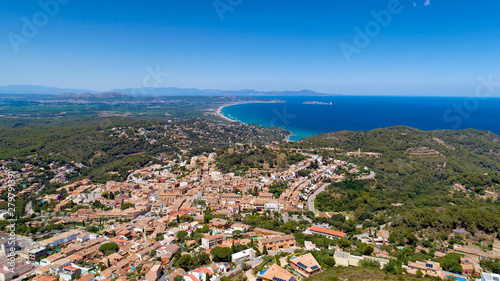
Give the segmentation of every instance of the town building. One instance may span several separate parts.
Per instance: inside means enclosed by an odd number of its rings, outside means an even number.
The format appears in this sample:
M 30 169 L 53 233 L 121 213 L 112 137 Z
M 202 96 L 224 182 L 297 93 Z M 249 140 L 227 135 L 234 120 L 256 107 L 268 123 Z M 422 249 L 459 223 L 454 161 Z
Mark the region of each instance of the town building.
M 254 259 L 255 259 L 256 251 L 252 249 L 248 249 L 232 254 L 231 259 L 231 261 L 238 265 L 244 262 L 250 261 Z
M 290 258 L 290 266 L 297 271 L 303 275 L 307 277 L 308 277 L 314 274 L 321 272 L 321 267 L 314 257 L 311 253 L 306 254 L 301 256 Z
M 412 262 L 410 261 L 406 267 L 408 274 L 412 274 L 416 275 L 419 270 L 421 271 L 423 275 L 427 275 L 439 277 L 441 278 L 442 276 L 443 271 L 439 263 L 438 262 L 434 262 L 429 260 L 430 261 L 424 262 L 420 261 Z
M 296 246 L 296 241 L 293 235 L 286 235 L 282 236 L 276 236 L 268 238 L 262 238 L 258 240 L 257 245 L 260 251 L 262 252 L 264 247 L 266 247 L 268 251 L 276 251 L 281 250 L 288 249 L 292 248 Z
M 339 238 L 343 238 L 347 237 L 347 234 L 342 232 L 324 228 L 315 226 L 313 226 L 309 228 L 309 232 L 312 234 L 319 234 L 327 237 L 331 239 Z
M 202 247 L 203 247 L 206 249 L 210 249 L 217 246 L 221 245 L 225 240 L 226 239 L 226 235 L 224 234 L 217 234 L 219 235 L 207 236 L 209 237 L 204 237 L 201 239 L 202 243 Z
M 274 281 L 295 281 L 296 279 L 294 276 L 281 267 L 276 264 L 273 264 L 269 269 L 259 272 L 257 277 L 263 279 L 261 280 Z

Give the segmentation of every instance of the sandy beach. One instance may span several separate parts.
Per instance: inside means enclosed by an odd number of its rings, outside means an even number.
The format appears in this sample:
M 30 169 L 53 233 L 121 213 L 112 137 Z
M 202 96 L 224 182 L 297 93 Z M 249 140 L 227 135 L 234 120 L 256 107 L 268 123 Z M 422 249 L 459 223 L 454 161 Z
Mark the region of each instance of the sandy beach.
M 230 119 L 222 114 L 221 113 L 222 108 L 229 106 L 241 104 L 254 103 L 284 103 L 285 101 L 278 100 L 275 100 L 271 101 L 257 101 L 239 102 L 228 104 L 226 104 L 221 106 L 215 111 L 215 115 L 227 121 L 232 122 L 238 122 L 238 121 Z
M 221 114 L 222 107 L 223 108 L 227 106 L 234 105 L 232 104 L 228 104 L 230 105 L 225 105 L 221 106 L 217 109 L 215 115 L 227 121 L 232 122 L 238 122 L 236 121 L 231 119 Z

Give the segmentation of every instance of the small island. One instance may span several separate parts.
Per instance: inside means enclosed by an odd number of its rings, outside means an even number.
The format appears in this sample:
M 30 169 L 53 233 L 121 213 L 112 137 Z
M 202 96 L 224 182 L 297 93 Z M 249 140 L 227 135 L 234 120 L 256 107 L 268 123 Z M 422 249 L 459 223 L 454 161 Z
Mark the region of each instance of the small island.
M 326 103 L 328 102 L 312 101 L 305 101 L 307 102 L 303 102 L 303 104 L 310 104 L 325 105 L 332 105 L 332 102 Z

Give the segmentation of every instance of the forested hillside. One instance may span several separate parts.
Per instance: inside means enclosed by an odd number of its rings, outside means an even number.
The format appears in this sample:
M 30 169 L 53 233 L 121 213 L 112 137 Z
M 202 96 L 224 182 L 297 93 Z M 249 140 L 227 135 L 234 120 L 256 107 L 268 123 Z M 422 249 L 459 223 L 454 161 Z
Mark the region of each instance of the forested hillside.
M 155 120 L 146 120 L 127 118 L 103 118 L 97 119 L 90 118 L 59 121 L 49 121 L 42 123 L 31 120 L 18 120 L 11 122 L 12 126 L 0 128 L 0 159 L 13 161 L 13 168 L 18 164 L 30 163 L 45 166 L 53 162 L 79 164 L 84 164 L 75 168 L 79 178 L 88 178 L 97 182 L 104 182 L 108 180 L 115 180 L 120 181 L 125 179 L 129 170 L 139 168 L 151 161 L 158 161 L 159 157 L 167 159 L 177 158 L 184 153 L 187 157 L 208 152 L 213 152 L 221 146 L 229 146 L 239 142 L 249 142 L 257 144 L 263 144 L 283 140 L 289 133 L 279 128 L 265 128 L 253 125 L 217 123 L 201 119 L 183 120 L 175 122 L 167 122 Z
M 422 131 L 407 127 L 395 127 L 362 132 L 343 131 L 324 134 L 308 138 L 296 143 L 288 143 L 287 146 L 316 151 L 326 157 L 333 157 L 352 161 L 373 168 L 377 174 L 375 181 L 363 183 L 351 183 L 347 182 L 332 184 L 328 191 L 319 195 L 316 200 L 316 205 L 320 211 L 346 212 L 359 222 L 371 221 L 375 226 L 391 221 L 393 226 L 401 229 L 400 243 L 405 241 L 404 234 L 410 230 L 414 231 L 429 228 L 446 231 L 456 228 L 464 228 L 473 233 L 480 231 L 487 233 L 494 233 L 500 231 L 500 207 L 498 197 L 500 178 L 500 137 L 490 132 L 470 129 L 459 131 Z M 363 152 L 374 152 L 379 154 L 368 154 Z

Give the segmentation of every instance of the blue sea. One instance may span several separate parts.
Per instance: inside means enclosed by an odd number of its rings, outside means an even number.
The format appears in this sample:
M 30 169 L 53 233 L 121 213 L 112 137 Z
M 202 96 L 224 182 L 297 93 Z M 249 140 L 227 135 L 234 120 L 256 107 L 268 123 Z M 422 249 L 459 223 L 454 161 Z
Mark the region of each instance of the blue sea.
M 424 130 L 461 129 L 472 128 L 488 130 L 500 135 L 500 98 L 452 97 L 396 97 L 374 96 L 331 96 L 327 97 L 267 97 L 273 99 L 280 99 L 286 101 L 282 103 L 254 103 L 242 104 L 224 107 L 221 112 L 224 116 L 237 121 L 249 124 L 258 124 L 266 127 L 278 126 L 290 131 L 295 135 L 290 140 L 295 140 L 327 132 L 344 130 L 361 131 L 400 125 L 408 126 Z M 302 104 L 307 101 L 313 101 L 327 103 L 332 105 L 314 104 Z

